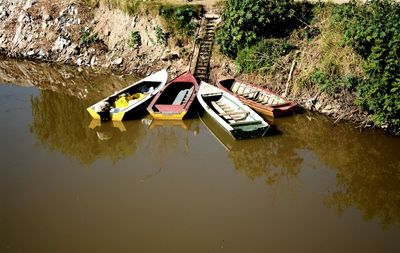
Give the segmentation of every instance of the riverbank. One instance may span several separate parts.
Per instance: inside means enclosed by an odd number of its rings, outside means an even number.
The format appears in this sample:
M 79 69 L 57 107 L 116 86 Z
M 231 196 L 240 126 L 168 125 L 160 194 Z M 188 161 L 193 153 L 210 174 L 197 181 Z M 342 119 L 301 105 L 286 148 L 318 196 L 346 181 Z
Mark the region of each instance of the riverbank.
M 354 1 L 348 4 L 318 3 L 313 4 L 299 1 L 286 1 L 278 2 L 266 0 L 259 0 L 249 3 L 233 0 L 228 2 L 222 14 L 222 24 L 217 35 L 217 43 L 219 48 L 215 50 L 213 78 L 217 80 L 219 75 L 235 76 L 262 85 L 299 103 L 303 108 L 332 116 L 335 122 L 342 120 L 357 122 L 362 127 L 375 127 L 382 128 L 395 135 L 400 134 L 399 72 L 400 58 L 397 40 L 400 28 L 400 4 L 391 0 L 384 1 L 374 0 L 366 2 Z
M 7 0 L 0 0 L 0 53 L 9 57 L 52 62 L 58 62 L 82 67 L 105 68 L 111 68 L 126 73 L 135 73 L 146 74 L 156 69 L 167 68 L 172 75 L 184 71 L 189 61 L 189 54 L 193 46 L 193 40 L 185 39 L 180 36 L 170 36 L 167 43 L 158 43 L 159 32 L 164 30 L 165 20 L 156 15 L 129 15 L 118 9 L 110 9 L 106 7 L 92 8 L 80 1 L 74 0 L 63 1 L 59 0 L 52 1 L 20 0 L 11 1 Z
M 88 67 L 113 70 L 126 74 L 132 73 L 144 75 L 161 68 L 167 68 L 172 77 L 189 69 L 194 43 L 194 34 L 189 35 L 170 28 L 172 21 L 165 19 L 173 10 L 168 6 L 164 10 L 165 17 L 160 15 L 161 10 L 159 5 L 132 14 L 119 8 L 110 8 L 106 5 L 98 4 L 90 5 L 78 0 L 61 1 L 31 0 L 0 0 L 0 53 L 9 57 L 75 65 L 82 68 Z M 220 53 L 220 43 L 216 42 L 211 62 L 211 83 L 223 76 L 235 76 L 264 86 L 297 102 L 302 108 L 331 116 L 334 123 L 342 120 L 355 122 L 361 127 L 380 127 L 394 134 L 400 134 L 399 129 L 384 122 L 377 125 L 373 120 L 373 114 L 355 104 L 357 93 L 355 89 L 344 89 L 324 90 L 324 85 L 334 83 L 326 78 L 325 72 L 335 72 L 333 79 L 343 77 L 364 76 L 362 64 L 348 47 L 344 47 L 340 44 L 342 33 L 331 25 L 329 15 L 322 11 L 310 15 L 316 17 L 312 20 L 302 19 L 303 24 L 286 39 L 276 41 L 289 45 L 289 53 L 275 58 L 273 64 L 262 70 L 248 72 L 241 70 L 241 63 Z M 214 5 L 221 8 L 221 1 L 213 1 L 202 8 L 215 11 Z M 200 23 L 200 15 L 187 22 L 198 28 Z M 183 1 L 167 1 L 167 4 L 178 4 L 182 7 Z M 205 4 L 206 1 L 192 1 L 190 7 L 194 4 Z M 311 7 L 304 5 L 308 12 L 314 11 Z

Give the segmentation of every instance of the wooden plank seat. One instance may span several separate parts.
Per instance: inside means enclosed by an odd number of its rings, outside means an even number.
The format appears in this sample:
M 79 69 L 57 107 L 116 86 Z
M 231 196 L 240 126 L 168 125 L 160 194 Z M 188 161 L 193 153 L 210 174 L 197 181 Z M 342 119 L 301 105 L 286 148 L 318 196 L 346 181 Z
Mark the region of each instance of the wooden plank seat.
M 172 105 L 178 105 L 182 104 L 183 101 L 185 97 L 189 91 L 189 89 L 184 89 L 186 90 L 181 90 L 178 94 L 174 101 L 173 101 Z
M 236 123 L 242 120 L 246 119 L 249 114 L 249 112 L 241 111 L 236 111 L 236 112 L 231 108 L 220 101 L 212 101 L 211 103 L 218 113 L 218 115 L 226 119 L 230 125 L 231 124 Z
M 186 104 L 191 96 L 193 92 L 194 88 L 195 87 L 191 87 L 186 94 L 181 104 Z

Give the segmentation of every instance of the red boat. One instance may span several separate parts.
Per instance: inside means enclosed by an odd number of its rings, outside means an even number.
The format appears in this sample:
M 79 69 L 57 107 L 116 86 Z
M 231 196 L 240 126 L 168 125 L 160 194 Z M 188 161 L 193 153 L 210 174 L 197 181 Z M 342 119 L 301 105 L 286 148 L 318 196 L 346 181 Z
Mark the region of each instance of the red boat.
M 274 117 L 278 117 L 290 114 L 294 112 L 296 108 L 296 103 L 278 95 L 264 88 L 260 87 L 256 85 L 250 84 L 243 81 L 231 78 L 219 80 L 216 85 L 217 87 L 226 91 L 230 93 L 240 99 L 240 100 L 259 113 L 266 116 Z
M 180 75 L 167 84 L 154 98 L 150 104 L 147 109 L 148 111 L 154 119 L 169 120 L 182 120 L 186 114 L 187 114 L 195 99 L 199 88 L 199 86 L 194 76 L 189 72 L 187 72 Z

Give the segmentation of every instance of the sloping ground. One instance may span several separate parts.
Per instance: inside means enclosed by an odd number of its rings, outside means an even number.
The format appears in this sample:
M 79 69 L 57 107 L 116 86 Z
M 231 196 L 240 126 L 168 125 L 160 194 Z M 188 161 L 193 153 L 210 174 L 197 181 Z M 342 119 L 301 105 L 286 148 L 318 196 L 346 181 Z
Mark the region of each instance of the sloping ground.
M 181 72 L 188 64 L 187 59 L 179 59 L 179 52 L 182 48 L 191 49 L 190 42 L 181 44 L 179 48 L 174 44 L 168 47 L 156 43 L 156 26 L 162 27 L 162 23 L 157 17 L 143 16 L 130 16 L 117 9 L 111 10 L 104 8 L 91 8 L 77 0 L 56 0 L 51 2 L 46 0 L 12 0 L 0 0 L 0 53 L 12 57 L 26 58 L 44 61 L 61 62 L 79 66 L 108 67 L 117 68 L 129 72 L 147 73 L 154 69 L 169 67 L 172 73 Z M 131 48 L 128 44 L 132 31 L 138 31 L 141 37 L 141 45 Z
M 339 42 L 341 38 L 340 31 L 336 31 L 330 24 L 328 17 L 329 13 L 325 13 L 317 17 L 315 23 L 306 27 L 298 29 L 287 39 L 290 44 L 295 46 L 296 50 L 291 53 L 276 59 L 271 67 L 249 74 L 242 74 L 238 72 L 235 61 L 223 55 L 219 51 L 217 46 L 214 50 L 211 65 L 211 79 L 215 81 L 224 76 L 236 76 L 241 79 L 258 84 L 297 102 L 302 107 L 308 110 L 317 111 L 324 114 L 332 116 L 334 122 L 341 120 L 347 120 L 355 122 L 363 126 L 374 126 L 367 112 L 354 105 L 355 92 L 343 89 L 333 95 L 328 94 L 317 86 L 309 81 L 311 76 L 317 69 L 332 68 L 331 71 L 339 71 L 338 76 L 345 76 L 349 74 L 358 74 L 362 75 L 362 64 L 357 58 L 354 53 L 350 48 L 342 46 Z M 303 36 L 304 32 L 312 27 L 317 28 L 320 33 L 311 39 Z M 337 70 L 335 66 L 339 66 Z

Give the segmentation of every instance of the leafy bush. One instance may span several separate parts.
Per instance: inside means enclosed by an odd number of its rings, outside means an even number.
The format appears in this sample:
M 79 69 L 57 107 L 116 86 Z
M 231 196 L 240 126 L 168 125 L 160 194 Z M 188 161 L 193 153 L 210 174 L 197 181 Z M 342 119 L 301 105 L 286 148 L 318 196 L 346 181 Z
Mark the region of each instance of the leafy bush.
M 179 30 L 182 34 L 187 35 L 192 35 L 195 33 L 196 25 L 194 19 L 198 18 L 201 10 L 200 6 L 188 5 L 181 6 L 165 5 L 161 5 L 159 8 L 159 15 L 163 17 L 168 21 L 171 22 L 174 27 Z
M 79 42 L 79 46 L 89 47 L 94 43 L 98 41 L 98 37 L 97 33 L 93 34 L 92 35 L 90 29 L 81 29 L 81 36 Z
M 266 39 L 256 44 L 256 45 L 239 50 L 236 59 L 236 64 L 239 72 L 243 72 L 248 73 L 252 72 L 256 70 L 262 70 L 271 67 L 275 63 L 276 59 L 285 55 L 295 48 L 295 47 L 289 44 L 283 40 L 277 39 Z
M 141 37 L 139 32 L 137 31 L 131 31 L 130 36 L 128 43 L 128 46 L 132 48 L 135 47 L 142 45 L 141 44 Z
M 217 41 L 221 47 L 221 51 L 234 59 L 240 49 L 246 47 L 250 47 L 263 38 L 268 37 L 282 37 L 287 35 L 289 28 L 293 26 L 293 20 L 295 12 L 293 0 L 284 0 L 280 1 L 272 0 L 228 0 L 227 5 L 221 17 L 223 21 L 223 26 L 217 31 Z
M 315 69 L 312 73 L 310 77 L 310 81 L 318 86 L 321 90 L 326 92 L 331 95 L 332 95 L 337 92 L 344 89 L 348 90 L 352 90 L 362 81 L 361 77 L 354 75 L 346 75 L 342 76 L 334 75 L 330 75 L 326 74 L 323 70 L 319 69 Z
M 358 98 L 356 103 L 373 113 L 374 121 L 379 124 L 387 122 L 392 125 L 400 127 L 400 5 L 392 0 L 372 0 L 364 4 L 352 0 L 349 4 L 338 6 L 334 16 L 334 20 L 342 25 L 344 32 L 344 42 L 351 47 L 365 59 L 364 68 L 368 78 L 364 82 L 360 82 L 357 88 Z

